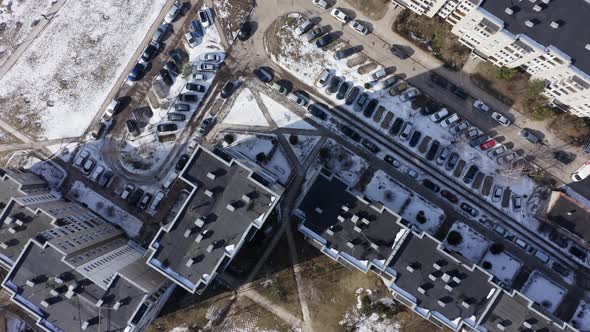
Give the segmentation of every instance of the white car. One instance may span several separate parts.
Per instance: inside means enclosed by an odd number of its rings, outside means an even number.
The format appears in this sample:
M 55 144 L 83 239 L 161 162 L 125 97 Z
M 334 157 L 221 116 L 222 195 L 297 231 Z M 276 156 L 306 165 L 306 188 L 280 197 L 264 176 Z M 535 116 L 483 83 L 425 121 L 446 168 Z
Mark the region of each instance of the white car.
M 313 0 L 313 4 L 323 9 L 327 9 L 329 6 L 329 4 L 324 0 Z
M 366 35 L 369 33 L 369 29 L 360 23 L 360 22 L 356 20 L 351 23 L 351 27 L 357 32 L 362 35 Z
M 295 31 L 298 36 L 301 35 L 306 32 L 313 27 L 314 24 L 309 20 L 307 20 L 303 22 L 298 26 L 296 27 Z
M 217 53 L 206 53 L 203 57 L 203 59 L 204 61 L 217 63 L 222 62 L 222 57 Z
M 507 151 L 508 150 L 506 146 L 502 144 L 498 145 L 497 144 L 494 148 L 489 151 L 488 152 L 488 157 L 493 159 L 501 155 Z
M 197 46 L 198 44 L 198 40 L 196 35 L 192 32 L 188 32 L 184 34 L 184 37 L 186 42 L 189 47 L 189 48 L 193 48 Z
M 473 105 L 475 108 L 483 112 L 488 112 L 490 111 L 490 107 L 484 103 L 480 100 L 476 100 Z
M 502 198 L 502 196 L 504 189 L 502 186 L 496 185 L 495 185 L 492 192 L 492 202 L 499 202 Z
M 113 99 L 106 109 L 103 116 L 105 120 L 109 120 L 116 114 L 119 109 L 120 103 L 120 101 L 116 99 Z
M 323 69 L 319 77 L 317 84 L 318 85 L 321 87 L 325 87 L 327 85 L 331 78 L 332 74 L 328 69 Z
M 481 135 L 482 133 L 480 130 L 474 127 L 472 127 L 466 132 L 461 135 L 461 137 L 463 137 L 468 140 L 470 140 L 476 137 Z
M 201 24 L 204 28 L 209 27 L 212 23 L 209 14 L 209 9 L 207 8 L 201 9 L 198 13 L 199 20 Z
M 405 174 L 414 179 L 417 179 L 418 177 L 418 172 L 413 169 L 409 167 L 406 167 L 406 169 L 404 171 Z
M 508 127 L 511 123 L 511 121 L 501 114 L 497 112 L 493 112 L 491 117 L 496 121 L 503 126 Z
M 172 184 L 177 177 L 178 177 L 178 173 L 176 172 L 171 172 L 167 177 L 162 186 L 165 189 L 169 189 Z
M 95 181 L 95 183 L 102 174 L 105 170 L 105 169 L 102 165 L 98 165 L 94 170 L 91 175 L 91 180 Z
M 430 116 L 432 122 L 438 122 L 440 121 L 449 115 L 449 111 L 445 108 L 443 108 Z
M 449 129 L 449 130 L 452 134 L 456 134 L 469 128 L 470 126 L 469 122 L 465 121 L 463 121 L 458 124 Z
M 195 81 L 206 81 L 207 79 L 207 75 L 204 73 L 193 73 L 192 75 L 192 79 Z
M 148 209 L 149 212 L 155 212 L 158 207 L 159 204 L 165 196 L 164 192 L 160 191 L 158 191 L 155 195 Z
M 335 8 L 331 11 L 331 15 L 335 18 L 341 22 L 345 24 L 349 22 L 351 19 L 350 17 L 340 10 Z
M 460 118 L 457 114 L 453 114 L 451 115 L 445 119 L 440 123 L 441 127 L 445 128 L 456 122 L 457 122 L 461 119 Z
M 418 95 L 419 94 L 417 89 L 413 89 L 415 90 L 411 90 L 400 95 L 400 101 L 409 101 L 407 100 L 413 101 Z
M 289 93 L 287 96 L 287 97 L 298 105 L 305 108 L 309 102 L 309 101 L 310 100 L 300 93 Z
M 174 3 L 173 5 L 165 17 L 164 21 L 167 23 L 172 23 L 180 13 L 183 6 L 179 3 Z
M 74 161 L 74 165 L 78 167 L 81 167 L 85 160 L 89 157 L 90 153 L 86 150 L 83 150 Z

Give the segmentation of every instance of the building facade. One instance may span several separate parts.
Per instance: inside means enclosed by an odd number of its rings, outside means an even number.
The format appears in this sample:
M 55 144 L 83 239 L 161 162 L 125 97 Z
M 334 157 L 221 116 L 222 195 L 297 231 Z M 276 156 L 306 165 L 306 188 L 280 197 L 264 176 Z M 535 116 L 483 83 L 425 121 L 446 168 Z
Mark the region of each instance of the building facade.
M 418 14 L 433 17 L 436 13 L 452 26 L 452 32 L 459 37 L 459 41 L 472 50 L 474 54 L 497 65 L 512 68 L 520 67 L 527 71 L 533 79 L 543 80 L 545 87 L 545 94 L 553 104 L 577 116 L 590 117 L 590 30 L 587 26 L 587 19 L 590 15 L 590 3 L 583 0 L 558 1 L 540 0 L 515 1 L 509 0 L 453 0 L 404 2 L 398 2 Z

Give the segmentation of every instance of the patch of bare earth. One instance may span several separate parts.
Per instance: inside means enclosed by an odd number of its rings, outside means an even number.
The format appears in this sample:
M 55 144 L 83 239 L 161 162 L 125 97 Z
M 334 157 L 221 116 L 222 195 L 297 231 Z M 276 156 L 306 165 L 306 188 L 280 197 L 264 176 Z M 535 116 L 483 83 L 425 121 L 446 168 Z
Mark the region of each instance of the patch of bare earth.
M 230 1 L 224 0 L 214 0 L 213 3 L 217 17 L 221 23 L 224 35 L 228 41 L 233 41 L 237 35 L 238 32 L 243 23 L 247 21 L 248 17 L 254 6 L 255 2 L 252 0 L 234 0 Z
M 352 7 L 361 12 L 370 19 L 375 21 L 379 20 L 384 17 L 388 9 L 391 5 L 391 0 L 347 0 L 346 2 L 352 6 Z

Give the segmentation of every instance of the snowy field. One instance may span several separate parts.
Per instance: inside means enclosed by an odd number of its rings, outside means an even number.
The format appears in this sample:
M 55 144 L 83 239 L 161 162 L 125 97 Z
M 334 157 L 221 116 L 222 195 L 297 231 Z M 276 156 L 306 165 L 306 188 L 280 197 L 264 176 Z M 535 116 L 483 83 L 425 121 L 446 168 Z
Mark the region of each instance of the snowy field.
M 560 287 L 538 271 L 534 271 L 529 278 L 521 290 L 522 293 L 530 299 L 538 303 L 550 313 L 554 313 L 559 306 L 565 295 L 566 290 Z
M 290 145 L 294 153 L 301 164 L 303 164 L 314 148 L 321 138 L 318 136 L 298 135 L 298 141 L 294 146 L 290 141 Z M 288 141 L 291 135 L 283 134 Z
M 329 46 L 327 50 L 318 49 L 314 43 L 308 43 L 304 36 L 297 36 L 293 28 L 306 19 L 298 14 L 290 14 L 288 18 L 282 18 L 280 22 L 282 26 L 277 29 L 276 41 L 271 42 L 267 41 L 267 51 L 270 55 L 272 60 L 306 84 L 315 87 L 319 75 L 326 68 L 330 70 L 332 74 L 343 78 L 356 86 L 362 87 L 369 82 L 371 86 L 364 91 L 372 98 L 378 98 L 379 104 L 386 109 L 380 119 L 368 118 L 351 106 L 345 105 L 342 100 L 337 100 L 334 94 L 328 94 L 324 87 L 316 90 L 320 94 L 376 130 L 389 136 L 389 126 L 382 127 L 380 121 L 385 118 L 387 113 L 393 113 L 395 118 L 400 118 L 413 124 L 416 129 L 422 132 L 423 136 L 430 136 L 432 140 L 437 140 L 441 143 L 441 147 L 448 146 L 451 151 L 456 153 L 464 160 L 478 165 L 481 172 L 494 177 L 494 181 L 500 185 L 507 186 L 516 194 L 522 196 L 532 194 L 535 184 L 528 177 L 517 174 L 497 174 L 498 165 L 495 160 L 488 157 L 486 153 L 470 147 L 466 142 L 458 140 L 449 130 L 431 121 L 429 116 L 423 116 L 417 110 L 413 110 L 410 102 L 400 100 L 400 96 L 390 96 L 388 89 L 382 89 L 380 83 L 372 83 L 370 75 L 381 68 L 378 66 L 370 72 L 361 74 L 360 68 L 367 64 L 367 60 L 349 67 L 347 63 L 349 59 L 339 60 L 334 59 L 334 52 L 346 46 Z M 538 224 L 534 222 L 533 211 L 528 210 L 528 204 L 537 208 L 536 202 L 525 197 L 522 212 L 514 212 L 510 207 L 502 209 L 507 213 L 513 215 L 516 220 L 535 230 Z M 354 59 L 363 55 L 353 55 L 350 59 Z M 417 151 L 419 145 L 409 149 Z M 383 151 L 392 155 L 397 155 L 390 151 Z M 468 188 L 479 194 L 479 190 Z
M 111 90 L 163 7 L 165 0 L 139 0 L 122 2 L 113 0 L 98 1 L 81 0 L 67 2 L 43 32 L 31 45 L 0 81 L 0 117 L 33 137 L 51 139 L 79 136 L 83 133 Z
M 492 267 L 487 270 L 502 282 L 507 285 L 510 286 L 514 277 L 517 273 L 522 265 L 518 260 L 504 251 L 498 254 L 493 254 L 489 250 L 483 258 L 482 262 L 487 262 L 491 263 Z
M 574 315 L 570 322 L 573 326 L 582 331 L 590 331 L 590 303 L 584 300 L 581 300 L 579 305 Z
M 255 162 L 267 171 L 274 175 L 280 183 L 286 185 L 291 174 L 291 168 L 283 150 L 274 135 L 257 135 L 237 134 L 234 142 L 229 146 L 229 150 L 239 155 L 241 155 L 254 162 Z M 257 162 L 257 155 L 261 153 L 265 155 L 266 160 L 262 162 Z
M 270 126 L 252 93 L 252 92 L 249 88 L 244 88 L 235 99 L 229 112 L 223 120 L 224 124 L 244 125 L 253 126 Z
M 446 238 L 444 242 L 445 246 L 460 253 L 468 260 L 473 263 L 478 264 L 490 245 L 490 242 L 478 233 L 473 230 L 468 226 L 460 222 L 455 222 L 449 232 L 456 231 L 462 235 L 462 242 L 455 246 L 448 243 Z
M 284 128 L 303 129 L 312 130 L 316 128 L 306 122 L 302 120 L 299 116 L 292 112 L 286 107 L 276 101 L 272 98 L 264 94 L 261 94 L 261 98 L 272 119 L 278 127 Z
M 80 182 L 76 180 L 67 196 L 70 197 L 81 203 L 86 204 L 88 208 L 112 224 L 119 226 L 124 230 L 128 237 L 133 238 L 139 235 L 142 225 L 142 221 L 130 214 L 128 212 L 112 203 L 111 201 L 97 193 Z

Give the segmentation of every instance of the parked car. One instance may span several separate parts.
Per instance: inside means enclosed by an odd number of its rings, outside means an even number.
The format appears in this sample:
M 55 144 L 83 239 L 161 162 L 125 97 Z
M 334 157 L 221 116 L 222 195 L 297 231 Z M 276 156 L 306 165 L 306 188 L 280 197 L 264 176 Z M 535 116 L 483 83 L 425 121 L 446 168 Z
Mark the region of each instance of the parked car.
M 191 111 L 191 107 L 189 104 L 183 103 L 177 103 L 174 105 L 174 109 L 175 111 L 184 112 L 189 112 Z
M 548 255 L 541 251 L 537 250 L 534 255 L 537 258 L 542 262 L 546 264 L 547 263 L 549 262 L 550 258 Z
M 566 278 L 570 275 L 571 271 L 566 268 L 562 265 L 556 262 L 555 261 L 552 265 L 553 270 L 555 271 L 564 277 L 566 277 Z
M 352 84 L 349 82 L 345 82 L 341 84 L 336 95 L 336 99 L 341 100 L 345 98 Z
M 120 197 L 121 199 L 126 200 L 133 191 L 135 189 L 135 185 L 133 184 L 127 184 L 125 188 L 121 194 Z
M 418 90 L 417 89 L 413 89 L 413 90 L 408 91 L 400 95 L 400 101 L 413 101 L 419 94 Z
M 163 199 L 165 196 L 164 192 L 160 191 L 158 191 L 154 196 L 154 197 L 150 205 L 149 206 L 148 211 L 156 211 L 160 203 Z
M 368 118 L 370 118 L 377 107 L 379 103 L 377 98 L 373 98 L 367 103 L 363 111 L 363 115 Z
M 426 159 L 430 161 L 432 161 L 434 158 L 439 147 L 440 147 L 440 143 L 438 140 L 434 140 L 431 145 L 426 155 Z
M 300 25 L 295 28 L 295 32 L 297 35 L 301 35 L 306 32 L 313 27 L 314 23 L 309 20 L 304 20 Z
M 331 94 L 335 93 L 338 89 L 338 88 L 343 81 L 343 78 L 342 78 L 338 76 L 334 76 L 330 81 L 327 90 L 328 93 Z
M 179 48 L 175 48 L 167 52 L 167 54 L 177 66 L 182 66 L 188 59 L 188 55 L 183 49 Z
M 308 104 L 309 102 L 309 98 L 299 91 L 295 91 L 297 92 L 289 93 L 287 96 L 288 98 L 298 105 L 305 108 Z
M 393 54 L 399 58 L 403 60 L 408 58 L 409 56 L 405 50 L 405 46 L 395 44 L 391 46 L 390 51 Z
M 319 37 L 329 31 L 329 30 L 326 25 L 323 27 L 315 27 L 310 30 L 306 33 L 306 38 L 308 42 L 310 42 L 315 39 Z
M 215 122 L 215 118 L 211 117 L 207 118 L 205 118 L 201 123 L 197 130 L 197 133 L 199 137 L 205 135 L 213 125 Z
M 494 185 L 492 192 L 492 202 L 498 202 L 502 199 L 503 191 L 504 193 L 504 189 L 503 187 L 498 185 Z
M 413 131 L 413 127 L 412 123 L 408 122 L 407 121 L 404 125 L 402 130 L 399 136 L 403 140 L 407 140 L 409 139 L 411 134 Z
M 516 212 L 521 210 L 522 208 L 522 197 L 517 195 L 513 195 L 512 198 L 512 210 Z
M 381 88 L 383 89 L 386 89 L 398 82 L 399 78 L 400 77 L 393 75 L 395 76 L 390 77 L 382 82 L 381 84 Z
M 195 103 L 199 101 L 199 98 L 197 94 L 189 93 L 183 93 L 179 95 L 179 101 L 184 102 L 190 102 Z
M 171 61 L 168 61 L 164 64 L 163 68 L 176 75 L 178 75 L 179 71 L 178 68 L 175 63 Z
M 386 156 L 385 154 L 384 161 L 385 161 L 390 164 L 396 168 L 399 168 L 401 165 L 400 161 L 399 161 L 392 156 L 388 154 Z
M 459 121 L 460 119 L 460 117 L 455 113 L 453 113 L 442 121 L 440 123 L 441 127 L 445 128 Z
M 430 80 L 437 85 L 446 89 L 448 85 L 448 81 L 439 75 L 432 73 L 430 75 Z
M 90 134 L 91 137 L 96 140 L 101 138 L 106 132 L 107 128 L 107 123 L 104 121 L 100 121 L 94 128 Z
M 272 89 L 280 93 L 280 94 L 287 95 L 288 91 L 289 92 L 287 88 L 283 86 L 276 83 L 272 83 L 270 86 Z
M 493 112 L 491 117 L 496 121 L 503 126 L 508 127 L 511 123 L 511 121 L 501 114 L 497 112 Z
M 420 113 L 423 115 L 431 115 L 440 110 L 441 108 L 441 106 L 435 103 L 429 103 L 420 110 Z
M 160 50 L 160 46 L 159 43 L 152 41 L 146 48 L 142 54 L 141 59 L 145 62 L 151 61 L 159 50 Z
M 464 138 L 467 140 L 471 140 L 481 135 L 482 134 L 480 130 L 474 127 L 471 128 L 459 136 L 462 138 Z
M 517 156 L 515 152 L 507 154 L 501 156 L 498 158 L 497 159 L 497 163 L 501 165 L 507 164 L 508 163 L 516 159 Z
M 463 180 L 466 184 L 470 184 L 474 179 L 479 170 L 478 166 L 474 165 L 471 165 L 468 169 L 463 179 Z
M 331 11 L 331 15 L 339 21 L 345 24 L 349 22 L 351 19 L 350 17 L 339 9 L 336 8 Z
M 363 91 L 357 100 L 356 105 L 358 110 L 362 110 L 364 107 L 364 106 L 368 100 L 369 96 L 368 93 L 364 92 Z
M 90 153 L 86 150 L 82 150 L 75 160 L 74 163 L 75 166 L 80 167 L 82 166 L 85 160 L 89 157 Z
M 348 57 L 360 51 L 361 49 L 360 47 L 356 46 L 355 47 L 351 47 L 340 50 L 334 53 L 334 57 L 336 60 L 340 60 Z
M 140 210 L 145 210 L 147 207 L 152 198 L 152 194 L 150 193 L 145 193 L 139 202 L 137 206 Z
M 321 87 L 325 87 L 330 81 L 332 74 L 328 69 L 323 69 L 319 76 L 317 84 Z
M 334 33 L 328 33 L 316 40 L 315 44 L 317 48 L 322 48 L 327 46 L 333 42 L 338 38 L 338 35 Z
M 327 107 L 322 104 L 316 103 L 314 103 L 308 107 L 308 111 L 313 115 L 317 117 L 322 120 L 326 120 L 327 118 Z
M 199 20 L 202 26 L 206 28 L 207 27 L 208 27 L 212 24 L 211 20 L 209 16 L 209 9 L 207 8 L 203 8 L 205 9 L 199 10 L 198 15 Z
M 152 42 L 160 43 L 167 35 L 171 29 L 172 28 L 171 24 L 165 23 L 160 25 L 154 34 L 152 38 Z
M 198 65 L 198 69 L 202 71 L 208 72 L 212 72 L 216 71 L 219 67 L 219 65 L 218 64 L 203 62 Z
M 252 23 L 249 21 L 247 21 L 243 23 L 240 28 L 237 35 L 238 40 L 243 41 L 247 40 L 251 35 L 252 33 Z
M 394 121 L 391 128 L 390 127 L 389 133 L 393 136 L 394 136 L 398 135 L 401 130 L 403 125 L 404 125 L 404 121 L 400 118 L 399 117 L 394 120 Z
M 484 103 L 480 100 L 478 99 L 477 101 L 476 99 L 473 105 L 474 108 L 479 110 L 483 112 L 488 112 L 490 111 L 490 107 Z
M 346 105 L 351 105 L 359 94 L 360 94 L 361 88 L 357 86 L 356 86 L 352 88 L 346 97 L 345 102 Z
M 450 89 L 453 94 L 461 99 L 466 100 L 469 96 L 465 91 L 461 89 L 456 86 L 452 85 Z
M 186 121 L 186 116 L 183 114 L 179 113 L 169 112 L 167 115 L 167 121 L 174 122 L 182 122 Z
M 98 181 L 98 184 L 101 186 L 106 188 L 110 186 L 111 180 L 113 178 L 114 174 L 112 171 L 108 170 L 106 170 L 100 177 Z
M 256 75 L 259 80 L 265 83 L 271 82 L 273 78 L 273 74 L 272 72 L 269 68 L 265 67 L 260 67 L 254 70 L 254 74 Z
M 159 72 L 163 82 L 167 85 L 170 86 L 174 83 L 174 80 L 172 74 L 167 70 L 163 68 L 159 70 Z
M 362 24 L 362 23 L 357 20 L 356 20 L 351 23 L 351 28 L 357 32 L 362 35 L 366 35 L 369 33 L 369 29 Z
M 163 184 L 162 183 L 162 188 L 167 189 L 169 189 L 172 184 L 177 177 L 178 177 L 178 173 L 176 172 L 171 172 L 166 178 Z
M 193 32 L 189 32 L 191 31 L 184 33 L 184 37 L 186 42 L 189 47 L 189 48 L 193 48 L 197 46 L 199 43 L 198 44 L 198 39 L 199 37 Z
M 460 207 L 463 211 L 467 213 L 471 216 L 475 218 L 476 217 L 479 215 L 479 211 L 472 207 L 472 206 L 465 202 L 460 203 Z
M 190 26 L 190 30 L 198 37 L 202 37 L 204 34 L 203 27 L 200 22 L 196 19 L 195 19 L 191 21 Z
M 487 141 L 491 139 L 488 135 L 482 135 L 472 139 L 469 143 L 469 145 L 474 148 Z
M 449 111 L 446 108 L 442 108 L 442 109 L 435 113 L 431 115 L 430 119 L 434 122 L 439 122 L 445 118 L 449 115 Z
M 483 151 L 485 151 L 489 149 L 494 147 L 496 144 L 495 140 L 493 139 L 491 139 L 487 141 L 481 144 L 480 144 L 479 148 Z
M 109 104 L 106 109 L 103 116 L 106 120 L 110 120 L 113 116 L 119 112 L 121 108 L 121 103 L 119 99 L 113 99 Z
M 170 9 L 164 19 L 165 23 L 172 23 L 181 13 L 183 8 L 183 4 L 179 2 L 175 2 Z
M 140 133 L 139 127 L 138 126 L 135 120 L 129 119 L 125 121 L 125 125 L 127 130 L 129 134 L 135 137 L 139 135 Z
M 365 138 L 364 137 L 361 141 L 361 144 L 370 151 L 375 154 L 376 154 L 381 151 L 380 150 L 380 149 L 376 144 L 369 140 Z
M 445 169 L 449 171 L 455 168 L 457 164 L 460 159 L 459 155 L 457 153 L 453 152 L 450 156 L 445 166 Z
M 411 137 L 409 143 L 407 144 L 411 147 L 415 147 L 418 143 L 422 135 L 421 131 L 415 130 Z
M 178 124 L 167 122 L 165 123 L 161 123 L 156 126 L 156 129 L 159 135 L 170 135 L 175 134 L 177 133 L 179 129 L 177 125 Z
M 394 86 L 389 89 L 389 95 L 391 96 L 395 96 L 401 93 L 407 89 L 408 87 L 407 83 L 405 81 L 401 81 L 397 83 Z
M 529 141 L 530 143 L 535 144 L 542 142 L 540 141 L 542 140 L 531 131 L 528 129 L 524 128 L 519 131 L 519 135 Z
M 500 145 L 496 145 L 493 149 L 488 152 L 488 157 L 493 159 L 499 156 L 507 151 L 507 147 L 505 145 L 501 144 Z
M 377 81 L 386 76 L 387 76 L 388 73 L 387 73 L 386 69 L 381 69 L 371 74 L 371 77 L 373 81 Z
M 437 193 L 441 190 L 440 186 L 428 179 L 424 179 L 422 182 L 423 185 L 427 188 L 436 193 Z
M 87 159 L 84 163 L 82 167 L 82 169 L 85 174 L 89 174 L 94 167 L 96 163 L 97 162 L 93 159 Z
M 103 173 L 105 171 L 105 167 L 101 165 L 98 165 L 94 170 L 90 176 L 90 178 L 91 180 L 96 182 Z
M 143 196 L 144 195 L 144 191 L 140 188 L 136 188 L 131 194 L 128 200 L 129 204 L 134 206 L 138 204 L 140 200 Z
M 453 193 L 445 189 L 442 189 L 440 193 L 441 196 L 446 199 L 450 202 L 454 204 L 456 204 L 459 200 L 457 196 Z
M 404 173 L 410 177 L 414 179 L 416 179 L 418 178 L 418 174 L 415 170 L 408 166 L 408 167 L 405 168 Z
M 325 9 L 329 8 L 329 4 L 324 0 L 313 0 L 313 4 L 323 9 Z
M 470 123 L 466 121 L 461 121 L 461 122 L 453 126 L 449 129 L 450 132 L 455 135 L 463 131 L 468 129 L 470 127 Z
M 218 63 L 223 61 L 223 59 L 221 55 L 217 53 L 211 52 L 209 53 L 205 53 L 203 57 L 203 60 L 207 62 Z
M 187 163 L 189 159 L 189 158 L 188 154 L 182 154 L 179 158 L 175 166 L 176 170 L 180 171 L 184 168 Z
M 128 80 L 133 82 L 141 79 L 145 73 L 147 68 L 148 68 L 148 64 L 144 62 L 138 62 L 132 69 L 128 76 Z
M 204 85 L 198 84 L 191 82 L 190 82 L 185 85 L 185 89 L 195 92 L 203 93 L 206 91 L 206 87 Z
M 229 80 L 231 81 L 227 81 L 223 87 L 221 92 L 220 95 L 221 98 L 225 99 L 227 98 L 234 92 L 236 85 L 233 81 Z
M 444 147 L 439 154 L 436 160 L 436 164 L 440 166 L 442 166 L 450 155 L 451 151 L 448 147 Z

